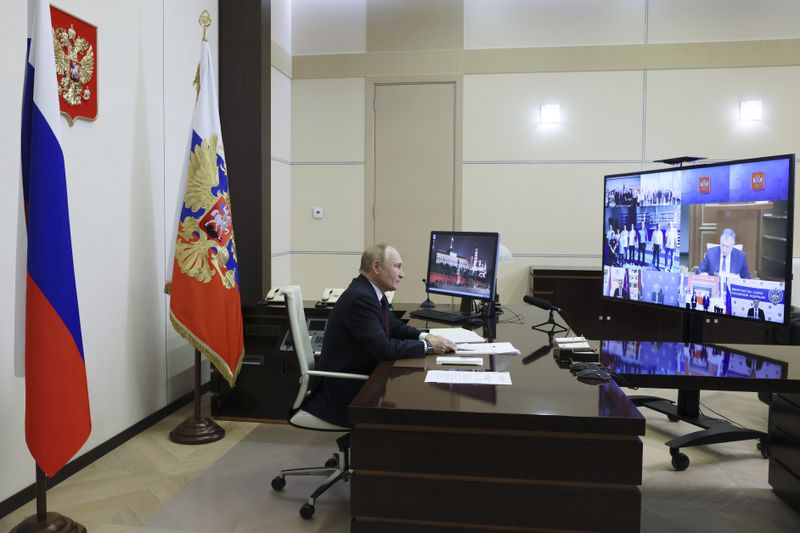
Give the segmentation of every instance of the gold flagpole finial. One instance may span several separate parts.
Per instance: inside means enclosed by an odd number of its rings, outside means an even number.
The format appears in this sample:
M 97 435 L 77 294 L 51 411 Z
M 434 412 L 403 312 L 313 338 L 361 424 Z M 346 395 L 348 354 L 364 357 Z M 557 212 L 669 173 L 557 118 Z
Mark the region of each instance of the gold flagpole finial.
M 207 41 L 207 32 L 212 22 L 211 16 L 207 10 L 203 10 L 198 20 L 199 23 L 203 29 L 203 33 L 202 38 L 203 41 Z

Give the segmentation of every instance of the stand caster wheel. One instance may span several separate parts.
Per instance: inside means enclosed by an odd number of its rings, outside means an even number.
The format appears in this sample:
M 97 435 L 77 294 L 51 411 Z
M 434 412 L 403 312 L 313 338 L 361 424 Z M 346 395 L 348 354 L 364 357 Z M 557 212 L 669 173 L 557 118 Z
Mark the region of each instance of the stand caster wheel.
M 680 452 L 672 453 L 672 464 L 673 468 L 677 471 L 683 471 L 687 469 L 690 463 L 690 460 L 688 456 Z
M 757 444 L 757 448 L 760 452 L 761 454 L 764 459 L 768 459 L 769 457 L 769 444 L 767 440 L 763 439 L 761 439 Z
M 338 461 L 334 458 L 329 458 L 324 464 L 325 467 L 330 468 L 334 468 L 338 466 Z
M 286 481 L 284 477 L 278 476 L 272 480 L 271 485 L 274 490 L 278 491 L 282 490 L 285 486 L 286 485 Z
M 300 509 L 300 514 L 303 519 L 310 520 L 313 516 L 315 511 L 315 507 L 309 503 L 305 503 Z

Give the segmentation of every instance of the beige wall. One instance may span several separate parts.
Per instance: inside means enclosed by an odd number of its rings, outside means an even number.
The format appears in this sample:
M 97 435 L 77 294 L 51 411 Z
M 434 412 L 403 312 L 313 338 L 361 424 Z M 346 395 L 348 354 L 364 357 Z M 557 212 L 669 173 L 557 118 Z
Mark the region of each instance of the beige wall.
M 419 47 L 431 35 L 431 15 L 415 0 L 370 0 L 334 2 L 303 0 L 293 14 L 292 109 L 292 281 L 308 288 L 312 295 L 325 286 L 343 286 L 356 266 L 361 221 L 367 214 L 358 199 L 365 179 L 359 165 L 369 128 L 364 129 L 364 86 L 368 78 L 386 76 L 409 81 L 432 75 L 463 75 L 463 190 L 460 198 L 463 229 L 496 229 L 516 257 L 500 266 L 499 291 L 504 302 L 517 302 L 528 287 L 528 265 L 600 265 L 602 175 L 653 167 L 650 160 L 689 153 L 719 160 L 798 151 L 800 110 L 793 92 L 800 79 L 800 4 L 778 0 L 648 0 L 544 0 L 533 2 L 514 0 L 443 2 L 438 7 L 449 11 L 441 42 Z M 352 211 L 346 216 L 311 220 L 311 210 L 324 192 Z M 737 122 L 738 101 L 753 98 L 764 100 L 764 120 L 754 125 Z M 545 128 L 537 123 L 540 104 L 560 103 L 563 123 Z M 463 45 L 452 45 L 453 21 L 463 21 Z M 352 14 L 343 21 L 335 12 Z M 424 273 L 407 273 L 410 280 Z

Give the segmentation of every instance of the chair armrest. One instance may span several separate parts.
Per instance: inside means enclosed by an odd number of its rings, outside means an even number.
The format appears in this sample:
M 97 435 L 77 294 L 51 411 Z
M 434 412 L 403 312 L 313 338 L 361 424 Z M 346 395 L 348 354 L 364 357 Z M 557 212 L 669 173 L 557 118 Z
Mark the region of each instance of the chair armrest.
M 308 373 L 309 375 L 316 376 L 338 378 L 357 380 L 366 380 L 370 377 L 367 375 L 348 373 L 333 372 L 325 371 L 309 370 Z

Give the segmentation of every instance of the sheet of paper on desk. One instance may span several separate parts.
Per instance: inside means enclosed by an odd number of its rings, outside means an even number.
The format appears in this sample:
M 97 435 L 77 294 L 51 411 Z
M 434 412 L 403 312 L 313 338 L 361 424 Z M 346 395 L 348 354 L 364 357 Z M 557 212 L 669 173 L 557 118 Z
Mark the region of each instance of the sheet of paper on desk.
M 479 354 L 510 355 L 519 355 L 520 351 L 513 346 L 510 342 L 501 342 L 497 343 L 481 343 L 457 344 L 457 349 L 455 353 L 458 355 Z
M 483 365 L 483 358 L 481 357 L 448 356 L 438 356 L 436 359 L 436 363 L 442 365 L 470 365 L 479 366 Z
M 485 339 L 473 331 L 461 327 L 457 328 L 433 328 L 429 330 L 431 334 L 444 337 L 456 343 L 479 343 L 486 342 Z
M 511 385 L 510 372 L 484 372 L 476 371 L 440 370 L 429 370 L 426 375 L 425 382 L 430 383 L 465 384 Z

